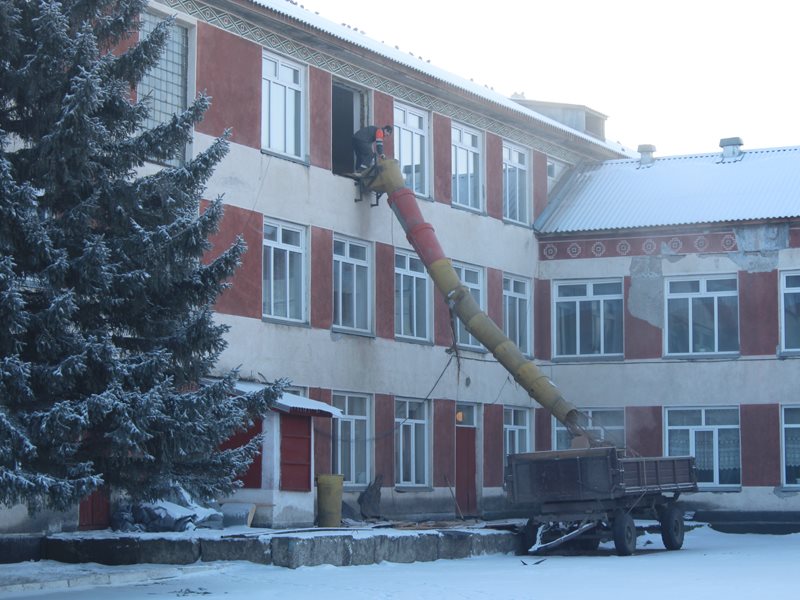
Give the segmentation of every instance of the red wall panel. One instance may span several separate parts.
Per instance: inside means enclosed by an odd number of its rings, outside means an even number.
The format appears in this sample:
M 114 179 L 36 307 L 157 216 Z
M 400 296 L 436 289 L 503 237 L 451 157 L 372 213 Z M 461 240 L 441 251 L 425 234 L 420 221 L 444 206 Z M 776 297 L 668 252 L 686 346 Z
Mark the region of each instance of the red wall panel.
M 376 246 L 376 333 L 378 337 L 394 339 L 394 247 L 389 245 L 378 242 Z
M 503 451 L 503 406 L 499 404 L 489 404 L 484 406 L 483 431 L 484 460 L 483 471 L 485 487 L 497 487 L 502 486 L 504 478 Z
M 536 408 L 534 411 L 534 421 L 535 451 L 546 451 L 552 449 L 552 414 L 547 410 L 543 408 Z
M 332 324 L 333 283 L 332 279 L 333 249 L 333 234 L 332 230 L 311 227 L 311 277 L 310 288 L 311 308 L 310 313 L 312 327 L 330 329 Z
M 543 360 L 549 360 L 551 356 L 551 289 L 550 280 L 534 279 L 533 301 L 534 323 L 534 356 Z
M 394 102 L 392 97 L 377 91 L 373 91 L 373 110 L 374 124 L 381 127 L 387 125 L 393 125 L 394 107 Z M 394 157 L 394 150 L 393 135 L 386 137 L 384 143 L 384 152 L 387 157 Z
M 285 491 L 297 491 L 306 492 L 311 490 L 311 417 L 281 413 L 280 418 L 280 478 L 279 489 Z
M 547 155 L 538 151 L 534 151 L 532 159 L 533 193 L 533 221 L 542 213 L 547 203 L 547 189 L 548 185 L 547 168 Z
M 433 193 L 435 201 L 450 205 L 452 197 L 452 189 L 451 141 L 452 135 L 451 120 L 447 117 L 434 112 L 432 121 L 433 127 L 434 186 Z
M 741 453 L 742 467 L 742 486 L 775 486 L 781 484 L 781 445 L 780 408 L 778 404 L 741 404 L 740 410 Z
M 662 354 L 662 330 L 641 319 L 633 316 L 628 309 L 630 295 L 631 277 L 624 277 L 624 286 L 625 309 L 624 316 L 624 351 L 626 359 L 636 359 L 659 358 Z
M 262 486 L 262 455 L 259 451 L 245 473 L 241 474 L 237 474 L 239 479 L 243 482 L 243 487 L 251 489 L 260 489 Z M 257 419 L 252 426 L 246 430 L 240 431 L 235 434 L 227 441 L 221 445 L 221 449 L 226 449 L 238 447 L 244 445 L 257 435 L 263 431 L 262 419 Z
M 393 487 L 395 483 L 394 466 L 394 396 L 376 393 L 375 398 L 375 475 L 383 478 L 383 487 Z
M 626 447 L 633 456 L 663 456 L 663 415 L 661 406 L 630 406 L 625 408 L 625 439 Z
M 502 219 L 503 213 L 502 150 L 502 139 L 496 135 L 486 132 L 486 189 L 487 211 L 488 215 L 497 219 Z
M 498 326 L 502 331 L 504 318 L 503 311 L 503 290 L 502 285 L 503 275 L 502 271 L 491 268 L 487 268 L 487 314 Z
M 261 46 L 242 37 L 227 32 L 198 20 L 197 27 L 197 92 L 204 92 L 212 97 L 212 103 L 203 120 L 195 126 L 198 132 L 217 137 L 227 128 L 232 128 L 231 142 L 254 148 L 261 148 L 261 105 L 262 57 Z
M 322 474 L 330 474 L 332 465 L 332 433 L 333 419 L 324 417 L 313 417 L 314 435 L 314 471 L 315 475 Z M 309 388 L 309 398 L 330 405 L 332 404 L 332 391 L 327 389 L 319 388 Z
M 216 312 L 255 318 L 260 318 L 262 314 L 262 256 L 263 234 L 263 214 L 230 205 L 224 205 L 225 212 L 218 231 L 209 238 L 213 248 L 204 256 L 204 262 L 209 262 L 218 256 L 232 244 L 237 236 L 242 236 L 247 245 L 247 250 L 242 258 L 241 264 L 231 279 L 231 286 L 218 297 L 215 307 Z M 207 202 L 200 209 L 205 210 Z
M 774 270 L 769 272 L 759 272 L 755 273 L 739 272 L 739 313 L 740 335 L 740 350 L 742 355 L 775 355 L 779 340 L 779 293 L 778 272 Z
M 310 160 L 311 164 L 327 170 L 332 169 L 332 77 L 330 73 L 323 71 L 312 66 L 309 71 L 310 119 Z
M 455 485 L 455 401 L 444 399 L 436 399 L 433 404 L 433 485 L 439 487 L 447 486 L 451 487 Z

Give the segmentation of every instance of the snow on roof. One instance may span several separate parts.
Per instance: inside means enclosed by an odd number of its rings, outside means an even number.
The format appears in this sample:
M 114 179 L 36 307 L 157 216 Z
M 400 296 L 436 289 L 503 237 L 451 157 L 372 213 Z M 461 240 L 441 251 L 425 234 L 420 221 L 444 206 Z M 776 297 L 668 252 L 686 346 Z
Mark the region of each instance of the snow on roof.
M 650 165 L 642 165 L 639 160 L 626 159 L 584 164 L 577 167 L 556 191 L 550 203 L 533 225 L 538 233 L 552 234 L 756 220 L 777 219 L 800 217 L 800 146 L 742 151 L 738 156 L 724 158 L 722 153 L 655 158 Z
M 281 396 L 275 403 L 275 408 L 284 412 L 307 414 L 314 416 L 334 417 L 341 418 L 344 416 L 341 410 L 328 404 L 284 391 Z M 246 393 L 257 391 L 264 389 L 266 385 L 259 383 L 239 380 L 236 384 L 236 389 L 241 392 Z
M 477 84 L 430 64 L 422 59 L 377 41 L 358 31 L 343 25 L 337 24 L 288 0 L 249 0 L 254 4 L 264 7 L 297 20 L 313 28 L 323 31 L 332 36 L 365 49 L 457 88 L 463 90 L 556 129 L 573 135 L 591 143 L 624 155 L 630 155 L 631 151 L 620 144 L 598 139 L 561 123 L 523 106 L 488 87 Z M 330 10 L 335 11 L 335 3 Z

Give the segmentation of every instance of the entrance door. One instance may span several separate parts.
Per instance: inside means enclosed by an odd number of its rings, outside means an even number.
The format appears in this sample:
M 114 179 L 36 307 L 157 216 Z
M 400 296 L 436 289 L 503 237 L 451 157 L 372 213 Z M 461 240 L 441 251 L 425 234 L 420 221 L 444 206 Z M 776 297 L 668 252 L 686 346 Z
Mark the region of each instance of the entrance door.
M 476 444 L 477 434 L 475 414 L 475 406 L 458 404 L 456 410 L 456 473 L 455 494 L 458 507 L 456 511 L 457 516 L 474 516 L 478 514 L 476 486 Z

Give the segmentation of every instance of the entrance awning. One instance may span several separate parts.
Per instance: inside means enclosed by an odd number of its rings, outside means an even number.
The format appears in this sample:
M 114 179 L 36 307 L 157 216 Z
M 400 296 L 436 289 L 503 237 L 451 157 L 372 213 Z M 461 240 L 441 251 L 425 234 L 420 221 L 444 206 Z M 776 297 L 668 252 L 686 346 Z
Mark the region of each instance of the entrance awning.
M 282 412 L 308 416 L 332 418 L 333 417 L 342 418 L 343 414 L 341 410 L 326 403 L 311 399 L 288 392 L 283 392 L 282 396 L 276 400 L 273 409 Z M 237 381 L 236 386 L 236 390 L 246 393 L 264 389 L 265 385 L 255 382 L 241 381 Z

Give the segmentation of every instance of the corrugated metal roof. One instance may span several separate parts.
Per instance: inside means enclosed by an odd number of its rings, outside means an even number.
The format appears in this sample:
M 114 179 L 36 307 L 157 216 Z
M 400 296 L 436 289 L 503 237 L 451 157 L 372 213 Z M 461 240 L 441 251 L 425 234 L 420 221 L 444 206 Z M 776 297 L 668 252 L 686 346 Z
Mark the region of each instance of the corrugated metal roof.
M 420 58 L 372 39 L 359 31 L 330 21 L 300 6 L 285 0 L 249 0 L 254 4 L 265 7 L 294 19 L 337 38 L 365 49 L 457 88 L 564 132 L 572 134 L 584 140 L 622 155 L 631 156 L 631 150 L 617 143 L 600 140 L 527 108 L 487 87 L 472 82 L 432 65 Z M 335 3 L 330 10 L 335 10 Z
M 536 231 L 545 234 L 570 233 L 754 220 L 800 217 L 800 147 L 745 150 L 739 156 L 723 159 L 722 153 L 657 158 L 646 167 L 637 159 L 614 160 L 578 166 L 554 192 L 554 196 L 533 226 Z

